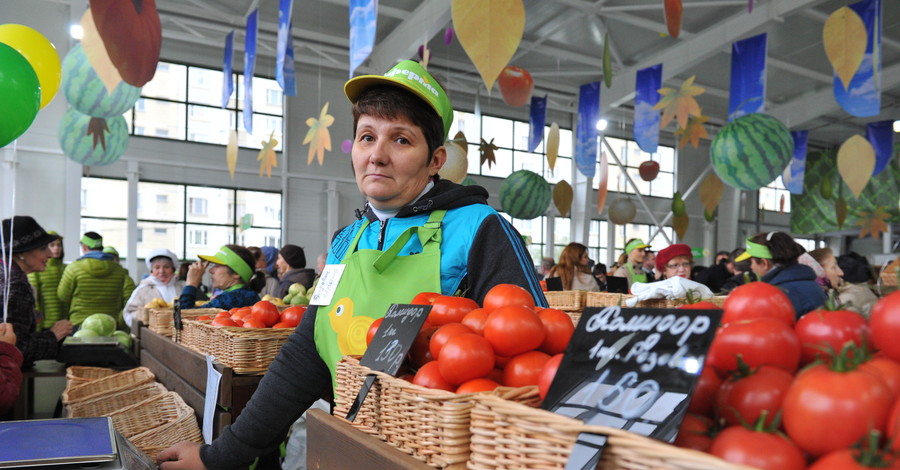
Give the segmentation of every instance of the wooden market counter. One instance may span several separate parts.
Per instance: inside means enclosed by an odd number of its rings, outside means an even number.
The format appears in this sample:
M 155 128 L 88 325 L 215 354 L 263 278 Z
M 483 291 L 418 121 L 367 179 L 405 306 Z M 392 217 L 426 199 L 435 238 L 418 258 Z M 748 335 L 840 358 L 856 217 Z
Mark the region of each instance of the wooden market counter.
M 170 338 L 154 332 L 142 325 L 139 336 L 140 352 L 140 364 L 150 369 L 156 375 L 156 380 L 170 390 L 178 393 L 195 412 L 201 425 L 203 421 L 207 373 L 206 360 L 204 356 L 175 342 Z M 236 375 L 232 368 L 215 362 L 215 369 L 222 374 L 218 394 L 217 407 L 213 423 L 213 436 L 218 437 L 224 428 L 234 422 L 252 396 L 263 376 L 259 375 Z

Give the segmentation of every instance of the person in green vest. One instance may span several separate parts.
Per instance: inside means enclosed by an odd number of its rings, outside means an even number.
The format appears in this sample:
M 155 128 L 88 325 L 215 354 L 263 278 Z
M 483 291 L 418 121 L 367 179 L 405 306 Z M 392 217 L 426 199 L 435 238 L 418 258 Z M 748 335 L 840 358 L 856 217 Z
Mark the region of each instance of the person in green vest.
M 60 237 L 47 245 L 51 255 L 43 272 L 33 272 L 28 274 L 28 279 L 35 290 L 36 310 L 44 315 L 37 327 L 37 331 L 49 329 L 59 320 L 68 319 L 69 315 L 67 305 L 58 298 L 57 289 L 66 266 L 63 262 L 64 256 L 63 237 L 53 230 L 46 233 Z
M 383 316 L 392 303 L 407 303 L 420 292 L 458 293 L 481 304 L 489 290 L 499 284 L 517 284 L 530 293 L 538 306 L 547 306 L 535 273 L 533 261 L 518 231 L 487 203 L 488 191 L 477 185 L 463 186 L 439 178 L 438 172 L 448 158 L 444 144 L 453 121 L 453 109 L 442 86 L 416 61 L 401 61 L 384 75 L 368 75 L 352 78 L 343 88 L 353 107 L 354 134 L 351 161 L 358 188 L 366 200 L 366 206 L 357 212 L 357 220 L 337 232 L 332 241 L 323 273 L 315 292 L 320 296 L 332 295 L 326 305 L 310 306 L 296 330 L 283 345 L 248 404 L 236 421 L 208 446 L 183 441 L 157 454 L 161 470 L 240 468 L 278 448 L 290 426 L 318 399 L 334 402 L 335 367 L 342 354 L 360 354 L 366 349 L 365 334 L 370 324 Z
M 645 249 L 651 247 L 639 239 L 635 238 L 627 241 L 624 252 L 627 256 L 625 263 L 612 273 L 612 276 L 624 277 L 628 279 L 629 290 L 634 282 L 647 283 L 649 280 L 647 274 L 643 270 L 643 262 L 646 254 Z
M 95 232 L 86 232 L 80 241 L 83 255 L 74 262 L 66 267 L 57 290 L 60 300 L 67 304 L 72 325 L 79 325 L 92 313 L 106 313 L 116 318 L 119 328 L 126 328 L 122 314 L 123 308 L 135 287 L 135 283 L 124 268 L 114 262 L 112 254 L 103 252 L 103 238 Z

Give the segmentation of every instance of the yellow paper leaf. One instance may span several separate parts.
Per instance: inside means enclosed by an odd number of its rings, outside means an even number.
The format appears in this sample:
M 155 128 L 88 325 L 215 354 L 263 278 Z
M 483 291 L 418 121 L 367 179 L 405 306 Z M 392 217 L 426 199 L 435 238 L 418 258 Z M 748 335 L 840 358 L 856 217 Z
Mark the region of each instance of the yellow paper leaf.
M 703 181 L 700 186 L 699 193 L 700 200 L 707 212 L 712 213 L 718 205 L 724 192 L 724 184 L 715 172 L 711 172 Z
M 271 131 L 268 141 L 261 141 L 262 147 L 258 154 L 257 160 L 261 162 L 259 176 L 262 176 L 263 172 L 267 173 L 267 177 L 271 178 L 271 172 L 273 167 L 277 167 L 277 156 L 275 152 L 275 148 L 278 143 L 277 139 L 274 139 L 274 131 Z
M 682 215 L 673 216 L 672 226 L 678 238 L 679 239 L 683 239 L 687 231 L 689 224 L 689 217 L 686 213 Z
M 310 143 L 308 154 L 308 167 L 312 162 L 314 157 L 316 157 L 320 166 L 324 164 L 324 154 L 325 150 L 331 150 L 331 139 L 328 127 L 334 123 L 334 117 L 328 114 L 329 102 L 326 102 L 321 111 L 318 119 L 311 117 L 306 120 L 306 123 L 310 128 L 302 143 L 305 144 Z
M 96 73 L 101 80 L 108 94 L 112 95 L 118 85 L 122 82 L 122 78 L 118 70 L 113 64 L 107 52 L 107 50 L 93 20 L 91 9 L 87 9 L 83 15 L 81 21 L 81 25 L 83 30 L 82 47 L 89 62 Z
M 229 138 L 226 150 L 226 161 L 230 175 L 231 180 L 233 180 L 238 156 L 238 130 L 232 129 L 229 133 Z
M 554 168 L 558 154 L 559 144 L 559 127 L 557 123 L 553 122 L 550 127 L 546 141 L 546 157 L 548 166 L 552 172 Z
M 842 7 L 830 15 L 823 28 L 823 43 L 827 57 L 837 73 L 845 89 L 849 87 L 850 82 L 857 71 L 865 56 L 868 38 L 866 27 L 859 15 L 849 7 Z
M 692 76 L 683 83 L 680 88 L 676 89 L 665 87 L 658 90 L 661 96 L 660 101 L 652 108 L 655 110 L 663 109 L 663 114 L 660 124 L 660 129 L 665 128 L 675 117 L 680 128 L 686 128 L 690 116 L 701 117 L 701 109 L 694 97 L 704 93 L 705 89 L 699 86 L 693 85 L 696 76 Z
M 676 130 L 675 135 L 681 137 L 679 143 L 679 149 L 683 148 L 689 141 L 695 149 L 698 148 L 700 138 L 709 139 L 706 128 L 704 124 L 709 120 L 709 116 L 703 116 L 693 117 L 693 116 L 688 119 L 688 123 L 686 128 L 680 128 Z
M 574 195 L 572 188 L 567 181 L 561 179 L 554 187 L 552 195 L 554 204 L 562 217 L 568 216 L 573 201 Z
M 506 66 L 518 47 L 521 40 L 525 24 L 525 10 L 522 0 L 492 0 L 488 2 L 481 0 L 452 0 L 452 18 L 455 33 L 459 41 L 481 76 L 489 93 L 502 70 Z
M 605 151 L 601 151 L 598 173 L 597 175 L 598 179 L 598 195 L 597 206 L 598 214 L 602 213 L 604 208 L 608 190 L 608 179 L 609 175 L 608 166 L 608 158 Z
M 873 172 L 875 167 L 875 153 L 874 149 L 868 140 L 859 135 L 854 135 L 845 141 L 838 150 L 837 159 L 838 172 L 853 194 L 858 199 L 861 193 L 871 178 Z

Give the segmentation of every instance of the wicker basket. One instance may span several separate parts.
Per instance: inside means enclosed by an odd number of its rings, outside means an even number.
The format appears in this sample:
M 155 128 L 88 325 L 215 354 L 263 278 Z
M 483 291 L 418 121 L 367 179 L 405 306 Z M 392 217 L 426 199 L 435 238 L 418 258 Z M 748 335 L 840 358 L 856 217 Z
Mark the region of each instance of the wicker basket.
M 164 421 L 157 425 L 129 437 L 132 443 L 154 460 L 159 452 L 176 443 L 187 440 L 200 444 L 204 442 L 193 409 L 186 405 L 179 395 L 173 392 L 163 396 L 172 397 L 166 405 L 166 411 L 160 411 L 146 410 L 153 415 L 152 420 Z M 142 405 L 147 405 L 146 401 L 125 410 L 121 410 L 122 414 L 132 413 Z M 126 418 L 120 415 L 120 421 L 125 422 Z M 115 425 L 117 416 L 111 416 Z M 157 405 L 164 405 L 161 400 Z M 132 420 L 132 424 L 140 422 Z
M 900 269 L 900 258 L 897 258 L 885 266 L 881 271 L 880 276 L 881 284 L 884 286 L 898 286 L 898 269 Z
M 163 336 L 171 337 L 175 335 L 174 322 L 174 308 L 155 308 L 149 310 L 149 315 L 148 328 L 153 331 Z M 193 309 L 185 309 L 181 311 L 182 319 L 193 319 L 197 317 L 205 315 L 214 316 L 219 312 L 223 311 L 222 309 L 212 308 L 197 308 Z
M 366 378 L 365 368 L 359 364 L 358 359 L 347 357 L 336 365 L 336 387 L 334 415 L 345 418 Z M 366 433 L 377 437 L 381 437 L 380 416 L 382 381 L 377 379 L 370 389 L 352 424 L 356 428 Z
M 625 431 L 601 426 L 589 426 L 575 419 L 490 396 L 477 397 L 471 416 L 471 453 L 467 468 L 471 470 L 485 470 L 531 468 L 564 470 L 579 432 L 590 432 L 606 435 L 608 439 L 598 468 L 605 470 L 750 470 L 750 467 L 732 464 L 702 452 L 679 448 Z
M 430 389 L 360 366 L 355 358 L 345 358 L 343 362 L 346 374 L 357 373 L 359 384 L 369 372 L 375 374 L 381 384 L 374 401 L 370 395 L 353 425 L 375 435 L 394 447 L 434 467 L 445 469 L 464 469 L 469 458 L 470 414 L 476 396 L 485 394 L 467 394 L 459 395 L 448 391 Z M 525 387 L 519 388 L 501 387 L 493 391 L 492 395 L 535 406 L 540 402 L 536 387 Z M 335 416 L 345 416 L 360 387 L 344 389 L 339 380 L 336 401 Z M 364 416 L 370 422 L 365 424 L 359 419 Z
M 152 382 L 155 378 L 152 372 L 146 367 L 139 367 L 102 378 L 78 385 L 74 386 L 70 389 L 63 392 L 62 397 L 62 403 L 69 404 L 79 402 L 100 396 L 107 396 L 117 392 L 131 388 L 145 383 Z
M 95 417 L 104 416 L 126 407 L 166 392 L 166 388 L 161 384 L 157 382 L 148 382 L 146 383 L 111 394 L 103 394 L 90 399 L 68 404 L 66 416 L 74 418 L 83 417 Z
M 584 307 L 592 307 L 625 306 L 625 300 L 634 296 L 630 294 L 603 292 L 588 292 L 585 296 Z
M 75 386 L 106 377 L 115 374 L 117 371 L 113 369 L 97 367 L 77 366 L 71 366 L 66 369 L 66 385 L 65 390 L 68 390 Z
M 574 290 L 568 291 L 551 291 L 543 292 L 550 308 L 558 309 L 564 311 L 579 311 L 583 308 L 586 291 Z
M 263 374 L 282 346 L 296 329 L 290 328 L 263 328 L 213 327 L 210 320 L 183 320 L 183 328 L 179 335 L 179 343 L 201 354 L 211 354 L 219 362 L 233 368 L 235 373 L 244 374 Z

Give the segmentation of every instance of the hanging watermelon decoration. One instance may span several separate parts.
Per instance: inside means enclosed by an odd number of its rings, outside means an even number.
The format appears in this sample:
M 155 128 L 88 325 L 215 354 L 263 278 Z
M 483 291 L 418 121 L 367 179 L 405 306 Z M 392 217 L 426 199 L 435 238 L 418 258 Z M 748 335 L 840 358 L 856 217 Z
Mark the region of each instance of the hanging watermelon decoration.
M 500 200 L 501 208 L 511 216 L 518 219 L 533 219 L 544 214 L 549 206 L 551 199 L 551 189 L 549 183 L 541 176 L 528 170 L 520 170 L 513 173 L 505 179 L 500 188 Z
M 760 113 L 752 113 L 739 118 L 722 128 L 711 144 L 710 156 L 715 172 L 725 183 L 742 190 L 756 190 L 767 185 L 781 174 L 792 158 L 793 152 L 793 140 L 787 127 L 777 119 L 769 115 Z
M 112 94 L 108 93 L 101 79 L 91 65 L 80 43 L 74 46 L 66 56 L 63 62 L 61 87 L 69 103 L 76 109 L 83 114 L 95 117 L 107 118 L 120 115 L 132 108 L 140 97 L 141 89 L 130 85 L 124 81 L 120 83 Z
M 110 164 L 118 160 L 123 154 L 127 146 L 128 136 L 127 124 L 124 117 L 120 116 L 106 119 L 92 117 L 81 113 L 73 108 L 69 108 L 61 120 L 58 132 L 58 139 L 63 152 L 72 160 L 83 165 L 92 166 L 101 166 Z

